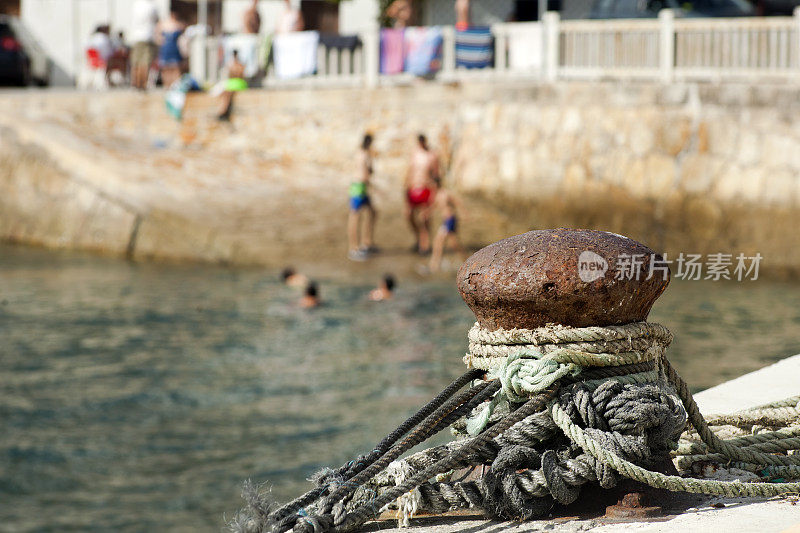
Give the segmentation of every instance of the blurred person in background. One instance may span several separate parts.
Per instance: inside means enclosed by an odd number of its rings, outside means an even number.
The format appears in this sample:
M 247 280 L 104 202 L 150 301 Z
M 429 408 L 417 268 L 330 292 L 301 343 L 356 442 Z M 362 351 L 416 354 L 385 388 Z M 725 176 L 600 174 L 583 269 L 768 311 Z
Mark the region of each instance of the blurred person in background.
M 157 37 L 159 44 L 159 67 L 161 71 L 162 83 L 165 88 L 169 88 L 172 84 L 180 78 L 182 65 L 184 58 L 179 41 L 185 29 L 185 25 L 178 18 L 176 11 L 171 11 L 169 16 L 166 20 L 159 22 L 158 27 Z
M 220 107 L 217 119 L 221 121 L 230 121 L 233 107 L 234 93 L 246 90 L 248 86 L 244 78 L 245 67 L 239 60 L 238 50 L 233 50 L 231 60 L 227 67 L 227 78 L 223 82 L 222 91 L 220 95 Z
M 437 209 L 441 214 L 442 218 L 442 223 L 434 237 L 429 267 L 431 272 L 437 272 L 441 268 L 442 258 L 445 246 L 448 240 L 455 251 L 461 256 L 462 262 L 465 255 L 464 250 L 457 233 L 458 223 L 458 210 L 463 211 L 463 207 L 459 199 L 448 190 L 440 187 L 437 192 L 434 204 Z
M 322 303 L 319 296 L 318 286 L 316 282 L 310 281 L 305 289 L 304 294 L 299 303 L 300 307 L 305 309 L 309 309 L 317 307 Z
M 309 281 L 308 277 L 301 273 L 298 273 L 292 266 L 286 266 L 282 271 L 281 276 L 284 284 L 288 286 L 297 288 L 302 287 L 307 285 Z
M 349 187 L 350 209 L 348 216 L 348 235 L 349 247 L 348 256 L 351 260 L 362 261 L 366 259 L 369 253 L 376 251 L 373 240 L 376 212 L 372 204 L 369 194 L 370 181 L 373 174 L 372 134 L 366 133 L 363 138 L 357 158 L 356 169 L 356 177 Z M 362 212 L 366 217 L 363 222 L 363 229 L 359 238 L 359 227 L 362 221 Z
M 258 9 L 258 0 L 253 0 L 249 8 L 244 12 L 243 19 L 243 27 L 244 33 L 252 34 L 256 34 L 260 33 L 261 19 Z
M 97 56 L 103 63 L 107 64 L 114 51 L 114 47 L 110 35 L 110 28 L 108 24 L 103 24 L 97 26 L 92 34 L 91 34 L 87 43 L 87 50 L 96 52 Z
M 131 70 L 131 79 L 133 87 L 142 90 L 146 89 L 151 65 L 156 56 L 157 48 L 155 41 L 158 12 L 153 0 L 133 0 L 130 34 L 132 48 L 130 56 Z
M 113 46 L 109 35 L 110 30 L 108 25 L 98 25 L 88 39 L 85 50 L 86 68 L 81 74 L 79 84 L 81 87 L 101 90 L 108 88 L 108 62 L 113 52 Z
M 410 25 L 413 13 L 413 8 L 411 0 L 395 0 L 390 4 L 386 10 L 386 16 L 393 20 L 393 28 L 404 28 Z
M 275 33 L 280 34 L 299 31 L 303 31 L 304 27 L 304 20 L 302 14 L 299 9 L 293 7 L 291 0 L 284 0 L 284 6 L 282 11 L 278 18 L 277 25 L 275 29 Z
M 470 0 L 455 0 L 456 29 L 463 32 L 469 28 L 470 16 Z
M 128 76 L 129 64 L 129 59 L 130 49 L 125 43 L 124 33 L 120 30 L 116 36 L 112 38 L 112 42 L 113 52 L 108 62 L 107 73 L 108 79 L 112 86 L 122 86 L 126 81 Z
M 391 274 L 385 274 L 378 287 L 372 290 L 369 295 L 369 300 L 374 301 L 383 301 L 392 299 L 394 290 L 396 283 L 394 276 Z
M 430 213 L 439 180 L 439 159 L 435 152 L 429 148 L 427 139 L 425 135 L 419 134 L 414 148 L 412 152 L 404 183 L 406 195 L 406 207 L 405 214 L 415 239 L 414 251 L 420 254 L 426 254 L 430 252 Z

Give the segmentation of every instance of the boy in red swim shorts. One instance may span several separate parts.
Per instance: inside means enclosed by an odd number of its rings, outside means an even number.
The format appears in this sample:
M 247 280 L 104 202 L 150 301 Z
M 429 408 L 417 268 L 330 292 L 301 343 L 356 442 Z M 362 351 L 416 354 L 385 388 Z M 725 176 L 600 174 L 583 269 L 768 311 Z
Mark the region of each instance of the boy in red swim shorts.
M 419 133 L 415 147 L 412 152 L 408 170 L 405 179 L 406 199 L 407 201 L 405 214 L 415 238 L 414 250 L 421 254 L 430 253 L 430 208 L 434 198 L 439 178 L 439 158 L 428 146 L 426 137 Z

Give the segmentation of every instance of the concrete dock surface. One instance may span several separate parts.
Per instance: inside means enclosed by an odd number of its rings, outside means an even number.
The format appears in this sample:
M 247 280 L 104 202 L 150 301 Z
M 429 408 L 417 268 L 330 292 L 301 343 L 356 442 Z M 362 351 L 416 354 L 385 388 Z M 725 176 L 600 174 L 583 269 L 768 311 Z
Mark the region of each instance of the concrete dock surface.
M 667 515 L 647 521 L 623 522 L 602 518 L 584 518 L 565 516 L 519 523 L 488 520 L 475 517 L 434 517 L 414 519 L 410 528 L 398 529 L 395 521 L 372 522 L 365 529 L 371 531 L 417 533 L 511 533 L 535 531 L 547 531 L 569 533 L 592 530 L 601 533 L 626 532 L 655 533 L 680 532 L 743 533 L 757 532 L 800 533 L 800 495 L 769 499 L 725 498 L 686 495 L 681 498 L 683 511 L 675 514 L 666 505 Z M 730 413 L 800 394 L 800 354 L 698 393 L 694 396 L 703 414 L 721 414 Z

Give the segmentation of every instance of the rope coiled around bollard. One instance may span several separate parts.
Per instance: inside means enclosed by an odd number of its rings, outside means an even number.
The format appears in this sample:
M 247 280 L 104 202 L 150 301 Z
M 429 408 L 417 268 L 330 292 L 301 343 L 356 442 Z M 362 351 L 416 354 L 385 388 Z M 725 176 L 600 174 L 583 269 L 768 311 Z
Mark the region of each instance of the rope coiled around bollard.
M 552 326 L 530 330 L 487 331 L 476 324 L 469 332 L 470 352 L 464 359 L 470 370 L 378 444 L 373 451 L 335 470 L 326 469 L 313 478 L 318 486 L 274 512 L 262 492 L 248 483 L 244 494 L 249 504 L 230 523 L 232 531 L 317 533 L 354 530 L 396 500 L 402 524 L 418 511 L 437 513 L 459 508 L 480 508 L 490 515 L 510 519 L 545 517 L 556 503 L 569 504 L 578 499 L 582 485 L 593 482 L 604 488 L 614 487 L 620 475 L 658 488 L 726 496 L 770 496 L 800 491 L 800 483 L 744 483 L 682 477 L 659 472 L 670 458 L 686 473 L 695 465 L 715 462 L 772 477 L 800 478 L 800 397 L 721 417 L 704 420 L 686 385 L 663 354 L 673 337 L 665 327 L 650 323 L 634 323 L 619 326 L 578 328 Z M 398 459 L 403 453 L 452 423 L 461 439 Z M 455 470 L 490 465 L 483 478 L 475 480 L 452 479 Z M 722 429 L 741 432 L 761 426 L 772 431 L 723 439 L 716 434 Z M 490 378 L 456 395 L 463 386 L 485 374 Z

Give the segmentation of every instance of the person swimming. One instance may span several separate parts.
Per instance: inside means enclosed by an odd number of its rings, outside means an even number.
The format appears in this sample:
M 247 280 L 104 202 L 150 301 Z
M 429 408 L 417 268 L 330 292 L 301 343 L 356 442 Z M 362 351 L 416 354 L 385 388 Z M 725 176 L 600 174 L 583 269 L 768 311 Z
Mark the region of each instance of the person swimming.
M 310 280 L 305 289 L 304 294 L 299 303 L 300 307 L 304 309 L 317 308 L 321 303 L 319 296 L 318 286 L 316 282 Z
M 369 195 L 370 182 L 373 172 L 372 135 L 367 132 L 362 139 L 361 148 L 357 157 L 357 174 L 356 178 L 349 187 L 349 200 L 350 208 L 348 216 L 348 242 L 349 246 L 348 257 L 355 261 L 362 261 L 366 259 L 369 253 L 376 251 L 373 240 L 375 222 L 377 214 Z M 359 224 L 364 218 L 363 229 L 359 238 Z M 362 217 L 363 212 L 366 216 Z
M 372 301 L 382 301 L 392 299 L 394 289 L 396 285 L 395 279 L 392 274 L 385 274 L 378 287 L 372 290 L 369 294 L 368 298 Z
M 406 191 L 406 206 L 405 215 L 414 235 L 415 241 L 414 250 L 421 254 L 430 252 L 430 206 L 436 192 L 437 185 L 440 179 L 439 172 L 439 160 L 437 154 L 429 148 L 425 135 L 419 134 L 417 138 L 417 143 L 412 153 L 404 184 Z
M 430 259 L 430 270 L 434 272 L 438 271 L 441 266 L 443 251 L 448 240 L 459 255 L 464 256 L 464 251 L 457 233 L 458 226 L 457 209 L 462 207 L 460 200 L 447 189 L 441 188 L 437 193 L 435 203 L 435 207 L 441 212 L 443 221 L 437 232 L 433 242 L 431 258 Z
M 309 282 L 308 278 L 304 275 L 300 273 L 297 273 L 293 267 L 287 267 L 282 270 L 281 276 L 284 284 L 288 286 L 295 287 L 301 287 L 306 286 Z

